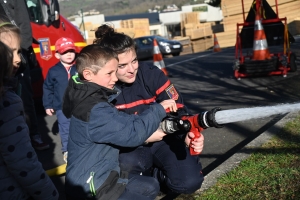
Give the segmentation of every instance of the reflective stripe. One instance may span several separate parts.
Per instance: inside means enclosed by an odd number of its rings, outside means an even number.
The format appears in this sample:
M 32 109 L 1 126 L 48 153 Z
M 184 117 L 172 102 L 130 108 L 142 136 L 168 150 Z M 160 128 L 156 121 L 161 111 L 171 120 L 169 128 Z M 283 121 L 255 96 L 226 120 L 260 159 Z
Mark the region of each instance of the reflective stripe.
M 254 30 L 264 30 L 262 24 L 260 20 L 256 20 L 255 23 Z
M 140 105 L 145 104 L 149 104 L 155 102 L 156 97 L 152 97 L 152 98 L 145 100 L 139 100 L 131 103 L 114 106 L 119 110 L 126 109 L 134 107 Z
M 87 46 L 87 43 L 83 42 L 79 42 L 75 43 L 75 46 L 78 47 L 83 47 Z M 40 53 L 40 47 L 36 47 L 38 48 L 34 48 L 34 52 L 36 53 Z M 51 46 L 50 50 L 51 48 L 51 51 L 55 51 L 55 46 Z
M 264 50 L 268 48 L 267 40 L 265 39 L 261 40 L 255 40 L 253 44 L 253 48 L 254 52 L 256 50 Z
M 160 69 L 165 68 L 164 62 L 162 61 L 154 61 L 154 63 L 152 63 Z
M 78 47 L 83 47 L 87 46 L 87 43 L 85 42 L 75 42 L 75 46 Z
M 154 54 L 160 54 L 160 51 L 158 46 L 154 46 L 153 51 Z
M 140 105 L 145 104 L 143 105 L 147 105 L 156 101 L 157 96 L 154 96 L 154 97 L 144 100 L 140 100 L 132 102 L 133 103 L 123 104 L 115 106 L 118 110 L 126 109 L 134 107 Z M 158 95 L 164 91 L 171 83 L 169 79 L 165 84 L 158 89 L 156 91 L 156 95 Z
M 171 84 L 170 80 L 169 79 L 165 84 L 156 91 L 156 95 L 158 95 L 162 92 Z

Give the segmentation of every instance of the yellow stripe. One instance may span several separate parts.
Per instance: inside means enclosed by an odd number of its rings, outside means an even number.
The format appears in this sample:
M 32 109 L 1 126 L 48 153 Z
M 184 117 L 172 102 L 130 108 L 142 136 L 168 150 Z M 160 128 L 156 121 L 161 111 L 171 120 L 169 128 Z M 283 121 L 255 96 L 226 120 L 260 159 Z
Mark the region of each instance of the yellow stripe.
M 75 46 L 78 47 L 83 47 L 87 46 L 87 43 L 83 42 L 79 42 L 75 43 Z M 38 47 L 39 48 L 34 48 L 34 52 L 36 53 L 40 53 L 40 48 Z M 55 46 L 51 46 L 51 51 L 55 51 Z
M 67 164 L 62 164 L 64 165 L 61 165 L 57 167 L 52 169 L 46 170 L 46 172 L 48 175 L 49 176 L 53 176 L 65 174 L 66 170 L 66 168 Z

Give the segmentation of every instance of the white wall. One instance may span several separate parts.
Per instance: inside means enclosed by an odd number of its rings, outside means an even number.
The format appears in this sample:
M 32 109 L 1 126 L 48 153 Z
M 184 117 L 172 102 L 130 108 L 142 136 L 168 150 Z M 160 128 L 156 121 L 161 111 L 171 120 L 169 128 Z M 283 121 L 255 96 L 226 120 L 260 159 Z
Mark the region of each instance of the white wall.
M 117 20 L 115 21 L 111 21 L 103 22 L 111 25 L 116 29 L 121 28 L 121 21 L 123 20 Z
M 198 4 L 194 5 L 182 6 L 182 11 L 171 12 L 159 13 L 159 20 L 163 23 L 167 25 L 173 24 L 177 24 L 181 22 L 181 14 L 184 13 L 193 12 L 193 7 L 206 6 L 207 6 L 207 12 L 200 12 L 199 15 L 199 21 L 203 22 L 207 22 L 222 21 L 223 17 L 221 9 L 218 7 L 214 7 L 207 4 Z
M 98 14 L 100 15 L 84 16 L 83 19 L 86 24 L 86 22 L 90 22 L 94 24 L 103 24 L 105 22 L 104 17 L 104 15 L 102 14 Z M 74 21 L 71 22 L 78 27 L 79 27 L 82 22 L 82 17 L 76 17 Z
M 167 36 L 166 28 L 164 24 L 159 24 L 157 25 L 150 25 L 149 30 L 150 28 L 150 32 L 154 30 L 156 30 L 158 35 L 165 36 L 163 37 Z
M 176 12 L 171 12 L 159 13 L 159 18 L 160 22 L 161 22 L 168 25 L 169 24 L 177 24 L 181 22 L 181 13 L 184 13 L 181 11 L 174 11 Z

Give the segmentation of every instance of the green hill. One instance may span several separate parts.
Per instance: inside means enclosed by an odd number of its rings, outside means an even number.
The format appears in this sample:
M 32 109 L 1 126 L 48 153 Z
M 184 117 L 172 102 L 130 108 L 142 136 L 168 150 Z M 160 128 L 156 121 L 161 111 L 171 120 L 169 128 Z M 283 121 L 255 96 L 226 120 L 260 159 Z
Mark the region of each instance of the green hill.
M 66 17 L 77 14 L 82 9 L 84 13 L 93 9 L 107 16 L 127 14 L 141 13 L 148 12 L 148 9 L 153 9 L 156 5 L 161 7 L 163 9 L 170 5 L 174 4 L 180 9 L 182 5 L 196 4 L 203 3 L 203 0 L 195 0 L 197 1 L 191 0 L 149 0 L 145 1 L 137 0 L 109 0 L 111 1 L 103 0 L 65 0 L 59 2 L 60 6 L 60 13 Z

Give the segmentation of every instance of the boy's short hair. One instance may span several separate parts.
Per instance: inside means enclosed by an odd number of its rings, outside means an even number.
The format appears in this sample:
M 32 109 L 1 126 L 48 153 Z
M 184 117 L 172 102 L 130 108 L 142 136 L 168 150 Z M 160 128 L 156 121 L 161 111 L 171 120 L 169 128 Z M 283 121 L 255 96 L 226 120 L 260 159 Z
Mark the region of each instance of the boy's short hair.
M 104 47 L 102 47 L 98 45 L 93 45 L 93 44 L 87 46 L 83 48 L 76 59 L 76 67 L 78 74 L 79 78 L 84 81 L 83 72 L 86 68 L 87 69 L 91 70 L 94 74 L 97 74 L 100 69 L 108 62 L 113 59 L 116 59 L 118 62 L 118 54 L 113 51 L 112 49 Z

